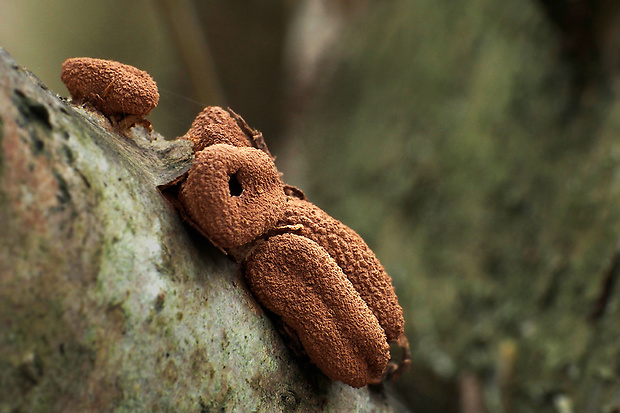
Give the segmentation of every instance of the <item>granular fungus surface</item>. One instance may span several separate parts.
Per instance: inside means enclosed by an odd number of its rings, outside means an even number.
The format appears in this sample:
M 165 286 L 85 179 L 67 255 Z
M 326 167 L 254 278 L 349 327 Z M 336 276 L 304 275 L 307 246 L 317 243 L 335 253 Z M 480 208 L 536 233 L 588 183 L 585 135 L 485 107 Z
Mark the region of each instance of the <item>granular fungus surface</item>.
M 219 107 L 207 107 L 197 116 L 183 138 L 194 142 L 194 151 L 197 152 L 201 151 L 207 147 L 216 144 L 227 144 L 238 147 L 252 147 L 251 142 L 236 121 L 229 112 Z
M 264 152 L 248 147 L 236 147 L 226 144 L 215 144 L 197 153 L 191 170 L 179 194 L 179 200 L 184 205 L 187 215 L 210 239 L 216 245 L 225 249 L 234 248 L 250 242 L 274 226 L 284 211 L 286 199 L 278 173 L 272 161 Z
M 296 332 L 308 355 L 326 375 L 333 379 L 342 381 L 354 387 L 360 387 L 380 381 L 385 367 L 390 357 L 386 336 L 377 319 L 333 258 L 322 247 L 312 240 L 289 233 L 275 236 L 259 244 L 246 261 L 246 277 L 251 290 L 265 307 L 282 317 L 283 321 Z
M 156 106 L 159 100 L 159 96 L 156 84 L 148 73 L 132 66 L 109 60 L 82 57 L 68 59 L 62 64 L 61 79 L 69 91 L 73 100 L 79 103 L 88 103 L 108 117 L 116 117 L 121 118 L 128 115 L 134 115 L 140 117 L 147 116 Z
M 404 330 L 404 320 L 402 311 L 390 279 L 383 267 L 372 251 L 358 234 L 308 201 L 293 198 L 289 200 L 284 214 L 278 225 L 285 226 L 299 225 L 296 234 L 309 239 L 320 245 L 339 266 L 378 320 L 389 341 L 396 341 Z

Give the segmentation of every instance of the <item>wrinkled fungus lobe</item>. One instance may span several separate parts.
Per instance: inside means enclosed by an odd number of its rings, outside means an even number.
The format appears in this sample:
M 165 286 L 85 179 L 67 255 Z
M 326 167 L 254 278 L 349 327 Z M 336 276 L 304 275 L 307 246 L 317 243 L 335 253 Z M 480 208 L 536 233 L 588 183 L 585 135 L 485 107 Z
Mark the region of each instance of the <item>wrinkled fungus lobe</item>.
M 79 103 L 89 103 L 98 110 L 108 117 L 121 117 L 129 115 L 135 115 L 141 117 L 147 116 L 158 103 L 159 96 L 156 84 L 149 74 L 132 66 L 113 61 L 90 58 L 69 58 L 62 64 L 61 79 L 69 91 L 73 100 Z
M 389 342 L 396 341 L 404 331 L 404 321 L 403 314 L 389 276 L 373 252 L 357 233 L 310 202 L 303 200 L 291 198 L 286 206 L 285 214 L 277 225 L 282 226 L 291 226 L 297 224 L 296 234 L 314 241 L 330 255 L 353 285 L 378 320 L 386 335 Z
M 310 239 L 293 234 L 277 235 L 258 245 L 246 261 L 246 276 L 250 288 L 260 302 L 270 310 L 281 316 L 283 321 L 296 332 L 304 348 L 313 362 L 330 378 L 342 381 L 354 387 L 360 387 L 380 381 L 384 370 L 390 358 L 389 347 L 385 334 L 378 321 L 336 262 L 320 245 Z
M 165 187 L 164 191 L 170 191 L 174 203 L 185 218 L 216 245 L 232 255 L 241 264 L 251 290 L 261 304 L 281 318 L 294 340 L 299 340 L 308 356 L 328 377 L 356 387 L 379 382 L 385 377 L 398 377 L 409 364 L 408 342 L 404 332 L 404 317 L 389 276 L 374 254 L 358 234 L 305 199 L 302 191 L 283 183 L 260 134 L 248 127 L 241 118 L 220 108 L 209 107 L 200 114 L 184 138 L 194 142 L 195 160 L 187 174 Z M 398 365 L 390 362 L 389 344 L 393 341 L 403 348 L 403 359 Z

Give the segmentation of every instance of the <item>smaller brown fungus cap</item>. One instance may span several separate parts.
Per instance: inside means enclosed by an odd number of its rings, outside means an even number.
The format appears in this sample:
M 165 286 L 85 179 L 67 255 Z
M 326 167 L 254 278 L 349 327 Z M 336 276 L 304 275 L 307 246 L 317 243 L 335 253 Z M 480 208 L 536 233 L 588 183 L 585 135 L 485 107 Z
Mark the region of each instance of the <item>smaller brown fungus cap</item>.
M 197 153 L 193 164 L 180 190 L 179 198 L 190 220 L 219 248 L 229 249 L 241 246 L 255 239 L 273 227 L 282 216 L 286 200 L 281 180 L 273 162 L 269 156 L 261 150 L 253 148 L 240 148 L 225 144 L 215 144 Z
M 72 58 L 66 60 L 62 66 L 61 79 L 76 102 L 87 102 L 108 117 L 115 116 L 135 115 L 143 117 L 149 114 L 158 104 L 159 96 L 156 83 L 147 72 L 138 69 L 132 66 L 113 61 L 90 58 Z
M 202 150 L 206 147 L 216 144 L 226 144 L 238 147 L 251 147 L 252 144 L 249 138 L 240 127 L 236 119 L 227 111 L 220 107 L 212 106 L 214 107 L 206 107 L 194 120 L 190 128 L 182 138 L 194 142 L 194 152 L 196 153 Z

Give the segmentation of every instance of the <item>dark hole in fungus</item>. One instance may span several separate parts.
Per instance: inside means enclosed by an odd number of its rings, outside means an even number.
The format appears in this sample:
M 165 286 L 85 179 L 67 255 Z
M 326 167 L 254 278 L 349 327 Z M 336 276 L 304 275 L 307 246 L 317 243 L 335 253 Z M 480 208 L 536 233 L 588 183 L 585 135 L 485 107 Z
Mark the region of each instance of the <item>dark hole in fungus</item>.
M 238 179 L 237 173 L 233 173 L 229 178 L 229 189 L 231 196 L 240 196 L 243 190 L 243 188 L 241 184 Z

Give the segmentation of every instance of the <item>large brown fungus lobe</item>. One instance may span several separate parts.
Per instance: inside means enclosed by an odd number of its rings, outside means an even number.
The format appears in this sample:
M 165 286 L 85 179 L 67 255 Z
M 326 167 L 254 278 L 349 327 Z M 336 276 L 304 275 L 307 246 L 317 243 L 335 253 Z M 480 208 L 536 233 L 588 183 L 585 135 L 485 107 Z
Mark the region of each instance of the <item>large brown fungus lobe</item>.
M 88 103 L 108 117 L 120 118 L 130 115 L 141 117 L 147 116 L 158 103 L 159 96 L 156 84 L 149 74 L 132 66 L 113 61 L 91 58 L 69 58 L 62 64 L 61 79 L 69 91 L 73 100 L 79 103 Z
M 404 333 L 404 317 L 389 276 L 373 252 L 357 233 L 313 204 L 305 200 L 290 198 L 286 205 L 285 213 L 282 219 L 278 222 L 278 226 L 289 226 L 297 225 L 295 233 L 315 242 L 323 248 L 335 261 L 372 311 L 384 330 L 389 342 L 399 340 Z
M 292 234 L 282 234 L 269 238 L 266 242 L 260 243 L 248 258 L 246 266 L 246 277 L 252 291 L 263 305 L 280 316 L 287 325 L 295 330 L 308 355 L 327 376 L 355 387 L 362 387 L 370 383 L 379 383 L 390 357 L 388 343 L 384 332 L 371 311 L 333 258 L 317 242 Z

